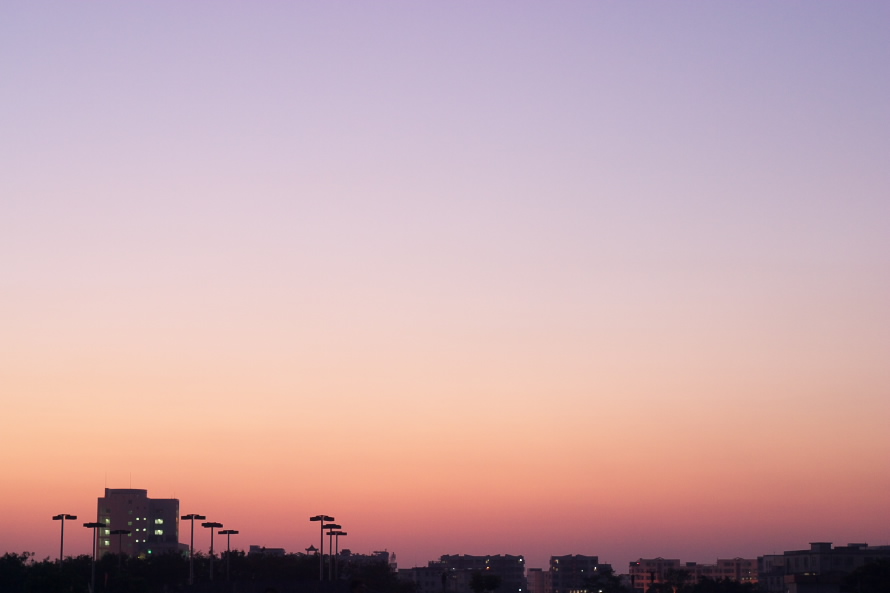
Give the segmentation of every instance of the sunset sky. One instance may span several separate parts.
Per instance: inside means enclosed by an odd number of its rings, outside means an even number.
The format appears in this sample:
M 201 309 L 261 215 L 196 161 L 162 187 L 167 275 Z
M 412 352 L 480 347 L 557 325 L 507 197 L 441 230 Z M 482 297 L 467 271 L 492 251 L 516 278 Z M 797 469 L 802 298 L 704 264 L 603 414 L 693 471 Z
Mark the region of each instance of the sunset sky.
M 448 554 L 525 554 L 528 566 L 544 567 L 550 555 L 591 554 L 625 572 L 630 559 L 659 556 L 702 562 L 806 548 L 811 541 L 890 543 L 890 2 L 330 1 L 63 2 L 7 0 L 0 7 L 0 551 L 58 556 L 59 512 L 80 517 L 66 529 L 66 554 L 88 553 L 97 499 L 106 488 L 141 488 L 238 531 L 232 546 L 266 545 L 296 552 L 319 542 L 315 513 L 332 514 L 349 534 L 339 544 L 357 553 L 388 549 L 405 568 Z M 200 550 L 210 547 L 205 531 L 195 536 Z

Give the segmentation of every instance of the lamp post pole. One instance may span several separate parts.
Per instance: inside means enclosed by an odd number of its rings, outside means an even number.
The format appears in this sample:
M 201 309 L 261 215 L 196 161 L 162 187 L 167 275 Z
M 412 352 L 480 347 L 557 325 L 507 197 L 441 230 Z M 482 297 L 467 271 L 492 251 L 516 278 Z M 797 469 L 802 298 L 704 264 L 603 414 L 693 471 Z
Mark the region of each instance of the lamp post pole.
M 211 530 L 210 558 L 210 568 L 209 577 L 211 582 L 213 579 L 213 570 L 214 548 L 214 530 L 218 528 L 222 528 L 224 526 L 220 523 L 216 522 L 203 522 L 202 526 Z
M 229 581 L 230 579 L 230 556 L 231 552 L 230 543 L 230 539 L 231 535 L 240 533 L 238 532 L 240 531 L 229 529 L 219 531 L 220 535 L 224 534 L 227 535 L 227 542 L 226 565 L 226 580 Z
M 119 570 L 122 564 L 122 535 L 128 535 L 132 532 L 130 530 L 122 529 L 117 529 L 109 531 L 111 535 L 118 535 L 118 544 Z
M 338 577 L 339 560 L 338 556 L 339 550 L 339 536 L 344 536 L 348 535 L 347 532 L 336 530 L 338 531 L 332 531 L 331 535 L 335 536 L 334 543 L 335 541 L 334 554 L 334 579 L 336 580 Z
M 194 567 L 193 563 L 194 553 L 194 520 L 203 520 L 207 517 L 197 514 L 189 514 L 181 517 L 182 520 L 191 520 L 191 528 L 189 562 L 189 584 L 190 586 L 194 584 Z
M 334 517 L 323 515 L 318 515 L 310 517 L 310 521 L 320 521 L 321 525 L 320 534 L 319 565 L 319 580 L 324 581 L 324 549 L 323 545 L 324 531 L 325 526 L 324 522 L 327 521 L 331 522 L 335 520 Z
M 333 565 L 334 561 L 333 552 L 333 538 L 332 531 L 341 529 L 341 525 L 333 523 L 331 523 L 324 526 L 324 528 L 328 530 L 329 542 L 328 552 L 331 557 L 331 560 L 328 565 L 328 580 L 333 582 Z
M 93 546 L 92 551 L 91 574 L 91 579 L 90 592 L 95 593 L 95 565 L 97 548 L 98 534 L 98 529 L 104 527 L 105 523 L 95 522 L 90 522 L 88 523 L 83 523 L 84 527 L 93 529 Z
M 78 518 L 74 515 L 66 514 L 59 514 L 52 517 L 53 520 L 61 520 L 61 529 L 60 552 L 59 558 L 60 570 L 61 568 L 63 559 L 64 541 L 64 534 L 65 520 L 75 520 Z

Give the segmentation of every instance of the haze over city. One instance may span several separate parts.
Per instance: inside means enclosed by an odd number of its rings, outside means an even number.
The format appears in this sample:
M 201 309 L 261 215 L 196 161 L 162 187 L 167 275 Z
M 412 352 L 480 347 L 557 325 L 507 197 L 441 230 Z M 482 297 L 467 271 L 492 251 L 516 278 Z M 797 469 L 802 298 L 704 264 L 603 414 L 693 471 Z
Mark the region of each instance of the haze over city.
M 56 557 L 60 512 L 93 521 L 103 488 L 141 488 L 240 531 L 232 546 L 264 545 L 298 553 L 319 540 L 311 515 L 332 514 L 349 534 L 339 545 L 360 553 L 387 549 L 407 568 L 447 554 L 524 554 L 529 567 L 545 566 L 549 555 L 591 554 L 623 571 L 631 559 L 660 556 L 703 562 L 804 548 L 810 542 L 890 544 L 890 165 L 890 4 L 883 2 L 205 2 L 10 2 L 0 3 L 0 446 L 0 550 Z M 88 554 L 92 535 L 77 522 L 66 533 L 66 554 Z

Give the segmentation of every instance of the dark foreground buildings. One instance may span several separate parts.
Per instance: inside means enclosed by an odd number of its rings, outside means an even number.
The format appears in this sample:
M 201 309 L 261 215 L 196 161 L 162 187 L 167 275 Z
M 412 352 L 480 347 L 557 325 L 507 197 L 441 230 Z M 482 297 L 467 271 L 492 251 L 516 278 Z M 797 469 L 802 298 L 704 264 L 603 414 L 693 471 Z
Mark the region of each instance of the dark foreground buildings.
M 890 559 L 890 546 L 869 546 L 864 543 L 852 543 L 845 546 L 833 547 L 832 542 L 813 542 L 807 550 L 787 551 L 780 555 L 766 555 L 758 558 L 758 577 L 761 593 L 781 593 L 834 592 L 840 590 L 840 585 L 845 576 L 868 563 L 883 559 Z

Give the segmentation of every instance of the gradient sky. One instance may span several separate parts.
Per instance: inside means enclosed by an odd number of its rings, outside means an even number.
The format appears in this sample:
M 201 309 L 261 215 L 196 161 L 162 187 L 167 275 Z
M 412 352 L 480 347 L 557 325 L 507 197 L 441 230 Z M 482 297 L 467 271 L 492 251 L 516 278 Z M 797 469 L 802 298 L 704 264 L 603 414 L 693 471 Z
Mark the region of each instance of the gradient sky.
M 890 4 L 883 2 L 173 2 L 6 2 L 0 4 L 0 470 L 0 551 L 58 554 L 58 512 L 80 515 L 66 538 L 66 552 L 87 554 L 91 534 L 78 524 L 92 519 L 104 487 L 137 487 L 240 531 L 233 546 L 270 545 L 296 552 L 319 542 L 313 514 L 333 514 L 349 534 L 340 544 L 359 553 L 388 548 L 406 568 L 448 553 L 525 554 L 531 567 L 556 554 L 593 554 L 623 570 L 632 558 L 660 556 L 703 562 L 804 548 L 811 541 L 890 543 Z

